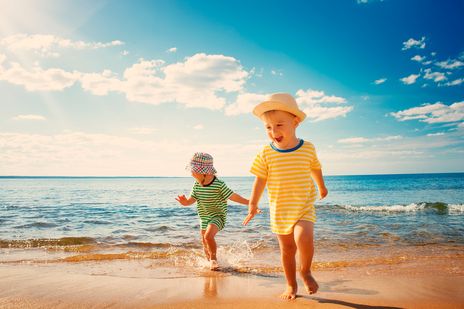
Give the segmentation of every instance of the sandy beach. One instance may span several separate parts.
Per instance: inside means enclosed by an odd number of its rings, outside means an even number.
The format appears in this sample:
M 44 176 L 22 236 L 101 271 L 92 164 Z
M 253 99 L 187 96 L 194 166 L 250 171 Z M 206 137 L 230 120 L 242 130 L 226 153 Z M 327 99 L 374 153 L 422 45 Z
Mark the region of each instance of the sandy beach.
M 422 258 L 403 259 L 393 256 L 387 258 L 395 263 L 388 263 L 371 258 L 360 262 L 313 271 L 320 284 L 320 291 L 315 295 L 309 296 L 300 289 L 297 300 L 288 302 L 279 300 L 278 296 L 282 289 L 284 281 L 283 274 L 278 272 L 266 274 L 239 272 L 229 268 L 215 273 L 206 269 L 193 275 L 184 269 L 172 267 L 156 267 L 148 260 L 126 260 L 96 261 L 73 263 L 1 263 L 0 268 L 0 308 L 217 308 L 326 308 L 462 308 L 464 304 L 464 255 L 458 246 L 451 254 L 434 254 L 430 252 Z

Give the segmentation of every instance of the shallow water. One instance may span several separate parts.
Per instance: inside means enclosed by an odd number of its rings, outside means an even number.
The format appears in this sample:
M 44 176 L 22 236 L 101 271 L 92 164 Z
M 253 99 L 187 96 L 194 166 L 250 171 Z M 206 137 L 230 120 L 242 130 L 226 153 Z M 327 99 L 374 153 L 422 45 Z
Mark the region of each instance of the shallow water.
M 152 259 L 161 263 L 199 266 L 203 261 L 199 233 L 199 223 L 194 206 L 182 207 L 173 199 L 179 194 L 188 194 L 194 181 L 190 178 L 27 178 L 1 177 L 0 185 L 0 262 L 17 261 L 64 261 L 69 262 L 102 261 L 118 259 Z M 457 246 L 464 246 L 464 173 L 454 174 L 386 175 L 364 176 L 326 176 L 326 183 L 329 190 L 328 198 L 316 204 L 318 219 L 315 229 L 316 253 L 328 257 L 331 252 L 343 252 L 350 248 L 392 248 L 404 246 Z M 230 203 L 226 228 L 217 235 L 219 254 L 227 255 L 227 265 L 238 265 L 252 258 L 257 263 L 243 267 L 276 268 L 276 263 L 266 264 L 270 254 L 277 261 L 278 245 L 269 228 L 267 198 L 263 197 L 261 205 L 264 214 L 256 216 L 248 227 L 240 225 L 248 211 L 245 206 Z M 224 181 L 236 192 L 246 197 L 250 194 L 253 179 L 246 177 L 224 177 Z M 350 260 L 349 256 L 341 260 Z

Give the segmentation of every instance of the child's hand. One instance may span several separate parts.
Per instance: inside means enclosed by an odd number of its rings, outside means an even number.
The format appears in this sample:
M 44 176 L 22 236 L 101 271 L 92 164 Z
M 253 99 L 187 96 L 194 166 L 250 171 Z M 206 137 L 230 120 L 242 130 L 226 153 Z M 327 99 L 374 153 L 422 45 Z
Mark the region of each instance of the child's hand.
M 176 201 L 177 201 L 184 206 L 189 206 L 190 204 L 189 205 L 188 200 L 185 195 L 179 195 L 178 197 L 177 195 Z
M 320 200 L 324 199 L 328 194 L 328 190 L 325 186 L 321 188 L 319 188 L 319 194 Z
M 263 212 L 256 206 L 251 206 L 250 205 L 248 214 L 247 216 L 242 223 L 242 225 L 247 225 L 256 214 L 259 214 Z

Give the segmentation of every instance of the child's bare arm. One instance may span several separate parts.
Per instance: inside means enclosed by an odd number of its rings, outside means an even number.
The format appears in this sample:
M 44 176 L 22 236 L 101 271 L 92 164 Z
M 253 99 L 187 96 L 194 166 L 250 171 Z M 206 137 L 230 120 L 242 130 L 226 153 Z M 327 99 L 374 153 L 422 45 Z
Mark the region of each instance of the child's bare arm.
M 314 180 L 315 181 L 319 191 L 320 199 L 322 199 L 326 197 L 328 193 L 328 191 L 325 185 L 321 169 L 311 169 L 311 175 Z
M 196 199 L 192 197 L 190 197 L 187 199 L 185 195 L 178 195 L 176 199 L 178 202 L 184 206 L 189 206 L 195 203 L 196 201 Z
M 247 217 L 244 220 L 242 224 L 245 225 L 258 213 L 260 213 L 260 211 L 258 208 L 258 203 L 261 196 L 264 190 L 266 183 L 267 179 L 263 178 L 256 177 L 253 186 L 252 192 L 249 203 L 249 209 Z
M 249 204 L 249 200 L 244 198 L 238 194 L 234 193 L 228 198 L 231 200 L 237 203 L 244 204 L 242 205 L 247 205 Z

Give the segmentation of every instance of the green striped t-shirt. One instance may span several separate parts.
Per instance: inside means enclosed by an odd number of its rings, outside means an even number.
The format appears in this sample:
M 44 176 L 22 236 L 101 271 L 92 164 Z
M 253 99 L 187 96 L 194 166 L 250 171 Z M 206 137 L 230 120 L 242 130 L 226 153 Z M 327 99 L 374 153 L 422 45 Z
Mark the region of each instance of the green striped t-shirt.
M 227 210 L 227 200 L 234 192 L 221 180 L 215 177 L 215 179 L 209 185 L 203 186 L 196 181 L 193 187 L 190 196 L 196 199 L 197 203 L 197 208 L 199 217 L 202 221 L 209 220 L 214 217 L 223 217 L 224 223 L 226 218 Z

